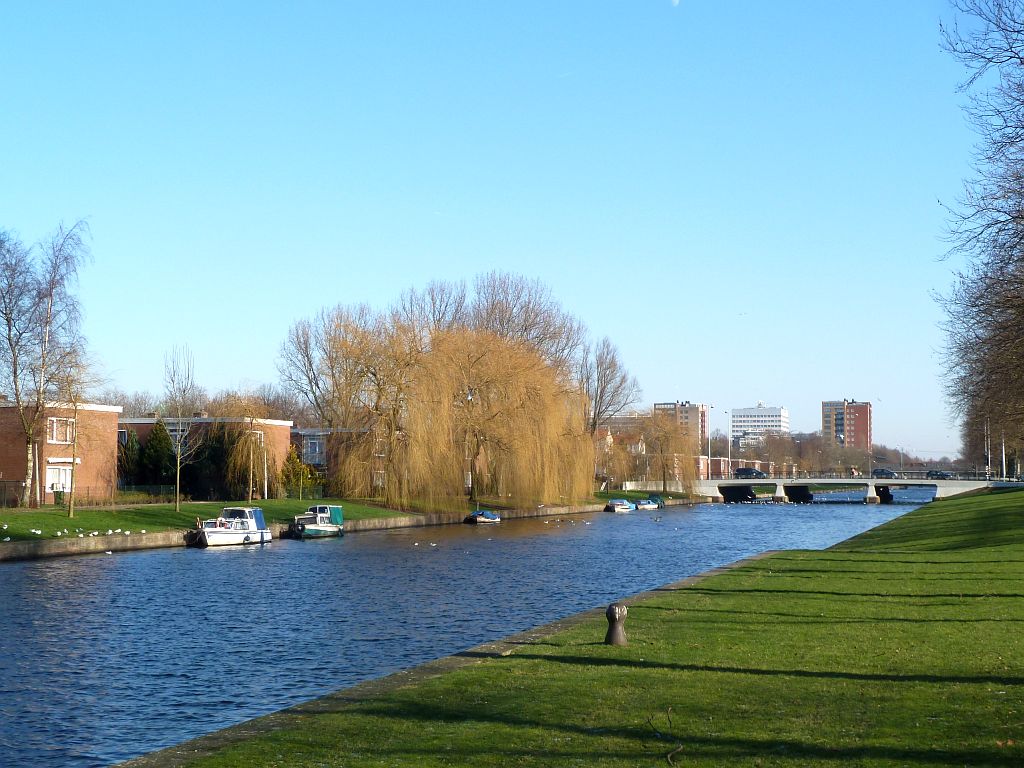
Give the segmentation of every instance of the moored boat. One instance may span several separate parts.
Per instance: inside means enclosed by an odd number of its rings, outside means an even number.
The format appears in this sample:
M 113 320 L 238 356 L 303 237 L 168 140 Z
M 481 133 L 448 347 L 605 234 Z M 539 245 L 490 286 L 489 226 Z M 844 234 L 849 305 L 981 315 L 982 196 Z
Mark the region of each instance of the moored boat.
M 222 510 L 221 515 L 216 518 L 200 521 L 197 517 L 197 528 L 186 533 L 186 544 L 190 546 L 204 547 L 230 545 L 259 544 L 269 543 L 272 539 L 272 534 L 265 521 L 262 509 L 258 507 L 227 507 Z
M 635 507 L 638 510 L 655 510 L 659 508 L 659 506 L 657 502 L 651 499 L 641 499 L 636 502 Z
M 289 526 L 289 534 L 294 538 L 302 539 L 317 538 L 338 537 L 344 534 L 343 508 L 339 505 L 313 505 L 308 508 L 305 514 L 297 515 Z
M 494 512 L 487 510 L 478 510 L 465 517 L 463 522 L 469 524 L 493 524 L 501 522 L 501 516 Z
M 618 513 L 628 513 L 633 511 L 637 508 L 634 504 L 626 499 L 610 499 L 607 503 L 604 509 L 609 512 Z

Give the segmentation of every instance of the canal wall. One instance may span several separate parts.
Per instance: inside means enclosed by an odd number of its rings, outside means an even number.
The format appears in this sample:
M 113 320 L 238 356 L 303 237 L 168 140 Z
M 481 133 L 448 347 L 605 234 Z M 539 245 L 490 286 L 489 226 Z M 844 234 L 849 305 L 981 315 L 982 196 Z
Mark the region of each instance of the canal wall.
M 100 554 L 162 548 L 185 546 L 184 530 L 171 531 L 77 537 L 0 543 L 0 562 L 91 554 Z M 345 533 L 454 524 L 462 524 L 466 513 L 430 513 L 419 515 L 402 515 L 345 521 Z M 547 517 L 578 514 L 603 510 L 602 504 L 555 507 L 541 506 L 529 509 L 504 510 L 500 513 L 504 519 L 517 519 Z M 275 538 L 283 538 L 287 531 L 287 524 L 272 523 L 268 526 Z M 683 503 L 672 501 L 666 503 Z

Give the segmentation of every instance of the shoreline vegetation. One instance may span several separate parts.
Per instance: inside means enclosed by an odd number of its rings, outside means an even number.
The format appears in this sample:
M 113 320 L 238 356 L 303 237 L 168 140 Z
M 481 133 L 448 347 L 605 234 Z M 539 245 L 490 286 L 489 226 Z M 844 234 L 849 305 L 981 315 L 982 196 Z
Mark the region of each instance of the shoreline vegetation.
M 257 768 L 264 766 L 357 766 L 654 765 L 741 766 L 1020 765 L 1024 760 L 1024 675 L 1021 671 L 1024 561 L 1024 491 L 1010 491 L 933 503 L 827 550 L 774 552 L 627 600 L 627 647 L 603 645 L 607 625 L 601 609 L 350 689 L 125 763 L 132 767 Z

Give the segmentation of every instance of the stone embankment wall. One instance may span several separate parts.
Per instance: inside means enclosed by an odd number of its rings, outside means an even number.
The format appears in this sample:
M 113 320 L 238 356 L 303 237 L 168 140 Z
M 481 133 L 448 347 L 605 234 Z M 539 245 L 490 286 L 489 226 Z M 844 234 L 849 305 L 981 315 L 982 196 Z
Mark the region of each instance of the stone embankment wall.
M 86 554 L 97 554 L 170 547 L 185 546 L 183 530 L 161 532 L 103 535 L 93 537 L 50 539 L 4 543 L 0 545 L 0 562 Z M 453 524 L 461 523 L 465 515 L 460 513 L 433 513 L 421 515 L 406 515 L 345 521 L 345 533 L 390 529 Z M 539 507 L 531 509 L 505 510 L 500 513 L 504 519 L 547 517 L 601 511 L 603 504 L 560 507 Z M 269 525 L 274 538 L 281 538 L 287 530 L 287 525 L 273 523 Z

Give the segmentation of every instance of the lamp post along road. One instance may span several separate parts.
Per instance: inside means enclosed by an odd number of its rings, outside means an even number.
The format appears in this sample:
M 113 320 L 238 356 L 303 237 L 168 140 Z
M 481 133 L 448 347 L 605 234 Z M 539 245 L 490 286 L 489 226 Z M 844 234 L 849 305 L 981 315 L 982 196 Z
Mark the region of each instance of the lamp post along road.
M 727 466 L 725 474 L 724 472 L 726 478 L 732 478 L 731 459 L 731 447 L 732 443 L 731 420 L 731 415 L 730 411 L 726 410 L 722 412 L 727 416 L 727 430 L 726 434 L 727 438 Z
M 709 404 L 707 416 L 705 420 L 707 434 L 708 450 L 708 458 L 707 479 L 711 480 L 711 440 L 710 417 L 710 411 L 714 408 L 713 404 Z

